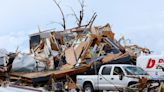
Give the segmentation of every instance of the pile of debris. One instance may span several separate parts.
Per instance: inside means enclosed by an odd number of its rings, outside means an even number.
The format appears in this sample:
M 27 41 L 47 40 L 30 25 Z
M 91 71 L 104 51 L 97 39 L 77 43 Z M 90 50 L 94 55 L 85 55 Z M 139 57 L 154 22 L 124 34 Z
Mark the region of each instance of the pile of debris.
M 107 25 L 92 27 L 93 26 L 68 29 L 63 31 L 58 31 L 50 30 L 42 32 L 40 32 L 29 35 L 30 39 L 30 53 L 22 53 L 18 52 L 14 53 L 0 52 L 1 53 L 0 58 L 1 56 L 0 63 L 1 64 L 0 71 L 2 74 L 7 73 L 10 78 L 10 79 L 19 80 L 33 84 L 40 82 L 44 83 L 49 81 L 51 77 L 53 79 L 63 78 L 67 76 L 71 76 L 74 75 L 87 73 L 91 74 L 91 73 L 95 74 L 97 72 L 93 71 L 94 69 L 99 67 L 104 64 L 135 64 L 136 56 L 137 58 L 138 53 L 149 53 L 151 52 L 147 49 L 143 49 L 136 45 L 124 45 L 124 46 L 120 44 L 121 40 L 125 40 L 121 38 L 118 42 L 115 38 L 115 34 L 111 31 L 111 28 L 109 24 L 105 24 Z
M 78 67 L 82 64 L 91 64 L 94 62 L 99 61 L 99 63 L 107 63 L 113 60 L 129 56 L 129 55 L 125 50 L 118 42 L 114 37 L 114 33 L 112 32 L 109 24 L 106 25 L 101 27 L 85 28 L 71 29 L 63 31 L 55 32 L 43 32 L 30 35 L 30 48 L 31 52 L 36 57 L 34 58 L 43 62 L 49 67 L 45 69 L 52 70 L 50 69 L 60 70 L 69 69 L 71 68 Z
M 2 73 L 9 72 L 10 72 L 11 68 L 12 68 L 12 64 L 14 60 L 17 55 L 16 53 L 10 53 L 6 50 L 4 49 L 0 49 L 0 75 L 3 76 L 5 75 Z

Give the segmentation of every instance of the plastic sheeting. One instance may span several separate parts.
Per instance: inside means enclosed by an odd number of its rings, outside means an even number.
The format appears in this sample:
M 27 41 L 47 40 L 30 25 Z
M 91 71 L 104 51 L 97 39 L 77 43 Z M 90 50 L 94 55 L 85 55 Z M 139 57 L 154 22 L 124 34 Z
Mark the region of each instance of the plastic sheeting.
M 23 54 L 19 54 L 14 60 L 12 66 L 12 71 L 19 72 L 28 72 L 37 71 L 41 71 L 45 69 L 45 65 L 41 62 L 36 61 L 32 56 L 24 54 L 23 56 Z

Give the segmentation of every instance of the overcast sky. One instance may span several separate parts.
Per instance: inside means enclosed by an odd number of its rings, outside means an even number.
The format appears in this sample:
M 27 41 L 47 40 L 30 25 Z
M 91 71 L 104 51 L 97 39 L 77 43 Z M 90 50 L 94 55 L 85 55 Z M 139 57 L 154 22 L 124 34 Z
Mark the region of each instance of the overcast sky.
M 116 35 L 117 40 L 119 37 L 124 36 L 128 39 L 131 39 L 132 42 L 144 47 L 147 47 L 156 52 L 163 52 L 164 50 L 164 4 L 164 0 L 85 0 L 85 18 L 84 23 L 88 21 L 93 13 L 93 12 L 97 12 L 97 17 L 94 25 L 103 25 L 107 23 L 110 23 L 112 27 L 112 30 Z M 28 34 L 38 31 L 38 24 L 42 30 L 51 28 L 55 28 L 58 30 L 63 29 L 57 24 L 53 24 L 50 22 L 61 22 L 61 17 L 60 13 L 58 9 L 52 0 L 1 0 L 0 5 L 0 48 L 4 48 L 10 51 L 14 51 L 19 45 L 20 50 L 24 51 L 28 51 L 29 46 L 28 43 Z M 72 13 L 70 7 L 72 7 L 77 12 L 79 8 L 78 0 L 61 0 L 60 4 L 65 14 L 68 28 L 72 27 L 76 25 L 74 18 L 70 14 Z

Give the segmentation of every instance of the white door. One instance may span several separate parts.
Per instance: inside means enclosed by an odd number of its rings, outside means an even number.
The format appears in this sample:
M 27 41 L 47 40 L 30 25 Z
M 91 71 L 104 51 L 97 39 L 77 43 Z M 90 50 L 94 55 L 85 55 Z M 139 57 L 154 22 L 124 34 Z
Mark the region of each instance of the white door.
M 98 80 L 98 86 L 100 90 L 110 90 L 112 88 L 111 81 L 111 74 L 112 66 L 107 66 L 102 69 L 102 73 L 103 74 L 99 75 Z
M 117 91 L 117 89 L 125 88 L 127 86 L 128 82 L 128 81 L 127 77 L 124 76 L 125 74 L 121 67 L 115 66 L 111 75 L 111 81 L 113 84 L 113 89 L 114 87 Z

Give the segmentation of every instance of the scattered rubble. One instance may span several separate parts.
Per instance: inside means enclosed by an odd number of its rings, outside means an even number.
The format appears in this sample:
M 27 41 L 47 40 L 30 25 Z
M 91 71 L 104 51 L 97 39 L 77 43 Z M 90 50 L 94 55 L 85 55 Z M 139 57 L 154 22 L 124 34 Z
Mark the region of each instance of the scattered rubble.
M 53 82 L 59 79 L 64 80 L 62 83 L 66 82 L 68 89 L 74 89 L 77 87 L 74 81 L 75 81 L 74 77 L 79 74 L 96 74 L 95 66 L 97 70 L 101 65 L 106 64 L 135 64 L 136 57 L 142 52 L 143 53 L 150 54 L 150 50 L 145 48 L 140 47 L 136 45 L 121 45 L 121 41 L 126 41 L 122 37 L 118 42 L 115 38 L 115 33 L 112 32 L 109 24 L 107 24 L 103 26 L 99 26 L 91 27 L 93 26 L 85 27 L 81 27 L 69 29 L 62 31 L 57 31 L 51 30 L 35 33 L 29 35 L 30 41 L 30 53 L 22 53 L 18 52 L 14 53 L 9 53 L 4 50 L 0 50 L 0 71 L 2 74 L 6 74 L 9 76 L 3 76 L 2 80 L 10 79 L 10 81 L 14 82 L 20 80 L 21 82 L 17 85 L 31 85 L 35 86 L 48 85 L 52 87 Z M 71 82 L 67 81 L 71 79 Z

